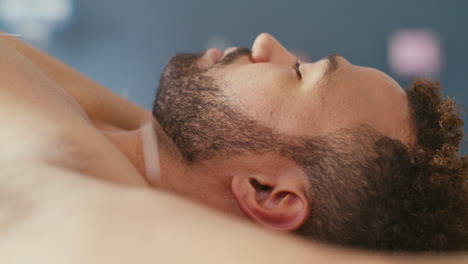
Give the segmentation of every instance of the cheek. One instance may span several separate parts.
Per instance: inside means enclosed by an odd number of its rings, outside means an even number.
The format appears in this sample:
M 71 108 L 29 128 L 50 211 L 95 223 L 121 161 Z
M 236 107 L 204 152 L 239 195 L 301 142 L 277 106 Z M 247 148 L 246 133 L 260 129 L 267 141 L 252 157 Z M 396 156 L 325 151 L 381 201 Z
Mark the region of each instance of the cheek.
M 322 133 L 327 120 L 318 107 L 318 96 L 310 92 L 305 93 L 300 90 L 299 82 L 291 72 L 286 70 L 282 71 L 269 72 L 268 70 L 260 71 L 246 71 L 239 69 L 225 74 L 222 79 L 224 83 L 222 86 L 228 96 L 232 99 L 230 103 L 235 104 L 243 110 L 245 114 L 263 125 L 273 129 L 276 132 L 292 135 L 304 136 L 317 135 Z
M 222 86 L 227 95 L 232 98 L 232 102 L 240 106 L 252 117 L 258 120 L 262 120 L 270 116 L 275 115 L 282 111 L 283 105 L 287 104 L 290 99 L 290 94 L 291 84 L 288 83 L 288 72 L 274 71 L 262 68 L 253 70 L 246 67 L 243 69 L 237 69 L 224 73 L 221 78 Z

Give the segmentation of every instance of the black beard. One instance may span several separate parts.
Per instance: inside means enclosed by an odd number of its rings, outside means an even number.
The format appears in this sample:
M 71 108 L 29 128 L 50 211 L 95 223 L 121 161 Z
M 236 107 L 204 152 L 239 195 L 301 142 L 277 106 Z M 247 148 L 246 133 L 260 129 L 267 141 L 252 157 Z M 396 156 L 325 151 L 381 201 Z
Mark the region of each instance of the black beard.
M 153 115 L 159 122 L 166 134 L 170 137 L 181 152 L 186 161 L 190 163 L 209 159 L 215 156 L 219 157 L 250 152 L 256 152 L 276 149 L 272 143 L 278 141 L 277 135 L 268 129 L 259 125 L 245 114 L 232 103 L 232 99 L 227 97 L 216 83 L 214 79 L 206 74 L 208 70 L 201 70 L 196 66 L 196 62 L 204 54 L 178 54 L 170 60 L 162 75 L 154 104 Z M 216 65 L 222 67 L 234 61 L 239 57 L 246 55 L 249 51 L 244 49 L 240 49 L 228 55 Z

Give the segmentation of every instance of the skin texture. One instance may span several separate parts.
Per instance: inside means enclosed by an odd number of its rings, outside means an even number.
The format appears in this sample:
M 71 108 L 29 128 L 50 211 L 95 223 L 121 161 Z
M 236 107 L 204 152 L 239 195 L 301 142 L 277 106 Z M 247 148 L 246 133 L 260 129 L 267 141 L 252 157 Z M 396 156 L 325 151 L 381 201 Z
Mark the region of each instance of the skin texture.
M 166 179 L 160 184 L 167 189 L 182 185 L 176 181 L 192 170 L 200 174 L 219 173 L 221 168 L 229 168 L 241 175 L 257 171 L 262 164 L 279 158 L 267 156 L 254 157 L 256 164 L 237 159 L 238 164 L 245 164 L 237 168 L 228 160 L 221 160 L 208 166 L 190 167 L 183 162 L 181 155 L 158 124 L 150 118 L 150 113 L 126 101 L 63 64 L 19 41 L 12 39 L 0 39 L 0 80 L 0 102 L 2 106 L 0 128 L 0 141 L 2 148 L 0 155 L 0 260 L 6 263 L 127 263 L 131 262 L 148 263 L 159 261 L 166 263 L 211 263 L 228 262 L 282 263 L 286 262 L 303 263 L 364 263 L 462 263 L 467 259 L 464 255 L 445 257 L 387 256 L 332 248 L 304 241 L 287 235 L 267 232 L 245 222 L 224 216 L 192 202 L 162 191 L 147 188 L 148 181 L 142 169 L 140 123 L 153 122 L 158 135 L 161 158 L 161 180 L 166 175 L 175 175 L 174 180 Z M 277 164 L 277 170 L 294 175 L 295 165 L 285 159 Z M 118 115 L 111 115 L 123 105 L 126 110 Z M 219 205 L 235 201 L 224 199 Z M 220 233 L 226 240 L 219 244 Z M 101 98 L 98 104 L 93 97 Z

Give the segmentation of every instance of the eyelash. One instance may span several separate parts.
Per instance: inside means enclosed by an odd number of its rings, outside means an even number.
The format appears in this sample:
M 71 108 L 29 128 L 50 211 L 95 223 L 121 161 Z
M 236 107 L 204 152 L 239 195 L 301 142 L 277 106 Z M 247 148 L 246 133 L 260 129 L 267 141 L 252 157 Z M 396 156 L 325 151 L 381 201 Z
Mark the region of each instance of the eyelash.
M 293 65 L 293 69 L 294 69 L 300 81 L 302 78 L 302 74 L 299 68 L 300 65 L 299 60 L 297 57 L 296 60 Z

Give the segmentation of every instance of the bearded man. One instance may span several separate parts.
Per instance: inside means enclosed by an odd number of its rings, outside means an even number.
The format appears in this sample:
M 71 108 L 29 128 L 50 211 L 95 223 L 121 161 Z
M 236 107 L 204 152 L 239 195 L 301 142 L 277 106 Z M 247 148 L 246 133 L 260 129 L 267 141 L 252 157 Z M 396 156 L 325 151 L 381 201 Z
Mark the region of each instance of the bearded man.
M 179 54 L 172 58 L 162 75 L 152 113 L 120 97 L 45 54 L 17 40 L 9 38 L 0 42 L 2 58 L 0 62 L 2 119 L 3 127 L 0 138 L 5 150 L 1 157 L 4 172 L 1 185 L 17 204 L 4 212 L 6 223 L 17 223 L 10 218 L 19 215 L 18 208 L 29 208 L 30 196 L 25 190 L 33 185 L 10 180 L 34 171 L 38 174 L 45 171 L 54 181 L 29 176 L 45 194 L 52 183 L 68 175 L 97 178 L 127 186 L 138 186 L 171 192 L 240 218 L 247 218 L 269 229 L 296 233 L 315 240 L 360 248 L 390 251 L 445 251 L 464 250 L 468 249 L 467 222 L 468 205 L 467 178 L 468 159 L 457 154 L 463 135 L 463 124 L 452 100 L 442 100 L 438 82 L 417 80 L 407 92 L 387 75 L 375 69 L 355 66 L 338 55 L 331 55 L 316 62 L 305 62 L 297 59 L 272 36 L 264 33 L 257 37 L 251 49 L 231 48 L 223 52 L 213 49 L 200 54 Z M 143 141 L 148 130 L 159 140 L 150 142 Z M 15 193 L 29 198 L 25 204 Z M 157 171 L 150 164 L 159 164 Z

